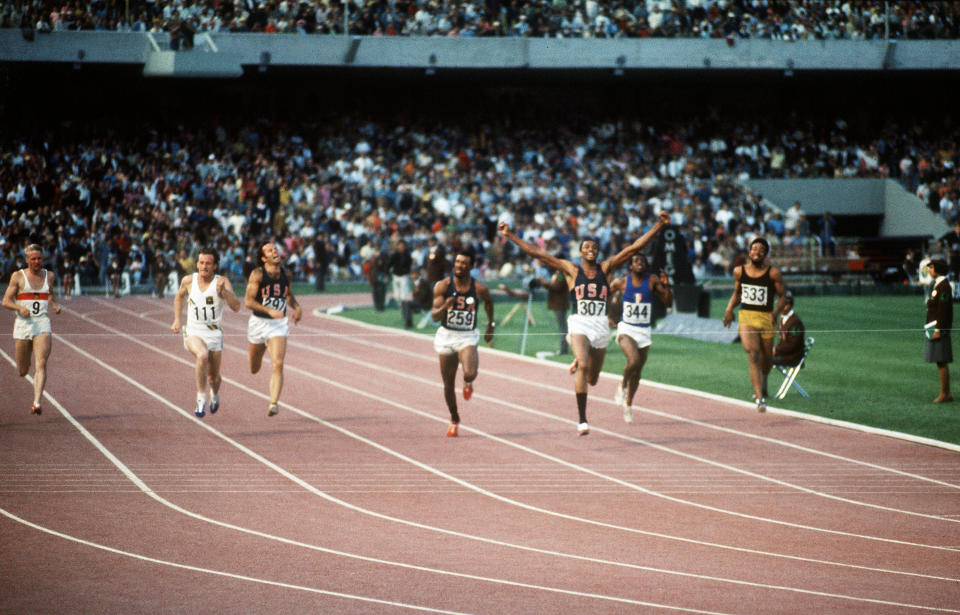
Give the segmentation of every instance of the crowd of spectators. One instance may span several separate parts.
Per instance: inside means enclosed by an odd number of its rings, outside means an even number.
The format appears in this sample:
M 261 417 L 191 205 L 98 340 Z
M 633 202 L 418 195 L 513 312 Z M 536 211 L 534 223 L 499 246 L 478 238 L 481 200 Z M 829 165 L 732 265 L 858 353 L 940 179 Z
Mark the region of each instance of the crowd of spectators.
M 827 122 L 796 116 L 729 122 L 714 111 L 682 121 L 651 123 L 630 119 L 523 122 L 494 113 L 466 112 L 455 117 L 395 120 L 342 111 L 305 121 L 192 120 L 172 125 L 127 125 L 119 121 L 51 126 L 46 134 L 19 137 L 11 130 L 0 145 L 0 193 L 5 202 L 0 220 L 0 268 L 5 276 L 21 264 L 23 246 L 34 241 L 49 247 L 59 277 L 77 272 L 83 285 L 106 285 L 111 264 L 130 274 L 133 283 L 149 284 L 159 271 L 191 272 L 197 250 L 204 245 L 219 249 L 222 270 L 239 282 L 249 270 L 259 241 L 274 239 L 298 279 L 360 280 L 380 253 L 389 253 L 400 238 L 408 244 L 415 268 L 423 267 L 428 250 L 439 241 L 450 254 L 460 246 L 471 246 L 481 258 L 478 274 L 486 278 L 521 275 L 528 264 L 495 234 L 496 223 L 505 218 L 521 236 L 565 257 L 575 257 L 578 238 L 597 237 L 604 253 L 611 253 L 643 231 L 664 208 L 686 237 L 697 277 L 728 275 L 734 260 L 754 234 L 765 234 L 773 244 L 797 251 L 811 244 L 813 232 L 798 206 L 778 212 L 740 183 L 747 178 L 806 177 L 889 177 L 897 179 L 949 219 L 956 220 L 960 177 L 957 171 L 958 132 L 944 132 L 939 124 L 900 125 L 892 121 L 864 134 L 838 118 Z
M 763 38 L 790 41 L 808 39 L 960 39 L 960 3 L 920 0 L 883 1 L 873 0 L 586 0 L 352 0 L 344 3 L 334 0 L 84 0 L 22 0 L 4 3 L 0 11 L 0 27 L 26 27 L 41 32 L 68 30 L 145 31 L 181 33 L 208 32 L 242 32 L 343 34 L 346 27 L 350 35 L 482 36 L 636 38 L 650 37 Z

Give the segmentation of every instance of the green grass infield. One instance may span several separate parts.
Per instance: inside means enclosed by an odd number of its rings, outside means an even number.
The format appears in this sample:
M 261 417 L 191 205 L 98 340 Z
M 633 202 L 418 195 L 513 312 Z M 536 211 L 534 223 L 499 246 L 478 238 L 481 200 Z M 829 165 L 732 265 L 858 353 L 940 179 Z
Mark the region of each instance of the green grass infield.
M 960 445 L 960 378 L 955 368 L 953 390 L 958 402 L 938 404 L 931 403 L 940 390 L 936 366 L 923 361 L 924 300 L 918 293 L 913 295 L 797 296 L 796 311 L 805 323 L 807 336 L 816 340 L 807 362 L 796 379 L 810 396 L 806 399 L 793 390 L 782 400 L 768 399 L 769 405 L 812 415 Z M 655 333 L 642 379 L 747 401 L 753 398 L 747 368 L 747 357 L 739 343 L 718 343 Z M 546 310 L 543 292 L 539 290 L 532 303 L 532 320 L 523 343 L 525 302 L 495 293 L 495 318 L 498 324 L 494 347 L 505 351 L 519 353 L 523 344 L 525 356 L 558 351 L 559 341 L 555 316 Z M 341 315 L 368 323 L 397 328 L 403 327 L 399 309 L 391 303 L 383 313 L 369 307 L 345 309 Z M 610 342 L 603 371 L 620 375 L 625 361 L 616 342 Z M 727 299 L 716 298 L 711 301 L 711 318 L 721 318 Z M 769 388 L 772 396 L 783 380 L 776 369 L 771 373 Z M 573 360 L 569 354 L 544 358 L 566 364 Z M 430 322 L 425 328 L 412 331 L 431 336 L 436 328 Z M 954 342 L 956 352 L 960 352 L 960 334 Z M 481 309 L 481 324 L 486 321 Z

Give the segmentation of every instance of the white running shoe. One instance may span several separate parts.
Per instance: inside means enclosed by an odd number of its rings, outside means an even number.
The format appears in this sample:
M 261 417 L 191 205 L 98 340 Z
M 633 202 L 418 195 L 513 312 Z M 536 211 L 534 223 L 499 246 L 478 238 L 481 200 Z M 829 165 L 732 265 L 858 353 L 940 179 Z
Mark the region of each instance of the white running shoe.
M 588 435 L 590 431 L 589 426 L 587 422 L 583 422 L 578 424 L 578 435 L 581 436 Z
M 622 404 L 623 414 L 623 418 L 626 423 L 630 424 L 633 420 L 633 416 L 632 409 L 631 405 L 625 402 Z
M 202 418 L 206 415 L 205 410 L 206 403 L 205 398 L 198 397 L 196 402 L 195 415 L 198 418 Z
M 765 413 L 767 408 L 766 409 L 766 404 L 765 399 L 761 397 L 762 398 L 755 398 L 757 412 L 761 413 Z
M 617 405 L 623 405 L 625 402 L 625 391 L 622 382 L 618 386 L 614 398 L 614 403 Z

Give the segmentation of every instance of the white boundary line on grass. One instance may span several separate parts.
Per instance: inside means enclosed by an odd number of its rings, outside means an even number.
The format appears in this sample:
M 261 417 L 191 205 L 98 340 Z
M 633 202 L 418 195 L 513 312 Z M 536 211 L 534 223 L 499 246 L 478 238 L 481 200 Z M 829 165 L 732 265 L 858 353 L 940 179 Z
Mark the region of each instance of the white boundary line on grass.
M 768 406 L 766 412 L 804 420 L 907 441 L 940 448 L 960 453 L 960 445 L 900 432 L 893 431 L 776 407 Z M 751 402 L 679 386 L 643 379 L 640 384 L 672 392 L 686 394 L 733 405 L 754 409 L 755 405 Z M 377 330 L 386 330 L 422 339 L 427 336 L 418 333 L 372 324 L 342 316 L 327 313 L 325 309 L 317 308 L 312 311 L 314 316 L 335 320 Z M 559 369 L 568 369 L 563 364 L 518 354 L 499 349 L 481 346 L 477 348 L 484 353 L 491 353 L 519 359 L 538 365 L 552 365 Z M 620 380 L 618 375 L 607 372 L 601 372 L 600 376 L 610 380 Z

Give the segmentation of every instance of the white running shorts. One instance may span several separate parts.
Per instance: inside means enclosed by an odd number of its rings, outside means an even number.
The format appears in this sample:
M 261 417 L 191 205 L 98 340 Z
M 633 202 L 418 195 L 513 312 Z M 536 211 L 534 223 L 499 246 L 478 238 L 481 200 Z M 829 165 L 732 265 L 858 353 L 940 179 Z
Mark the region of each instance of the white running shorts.
M 288 321 L 286 317 L 279 319 L 262 318 L 251 315 L 248 322 L 248 341 L 252 344 L 266 344 L 267 340 L 274 337 L 288 337 L 289 333 Z
M 439 354 L 456 354 L 464 348 L 471 346 L 478 346 L 480 337 L 479 332 L 475 329 L 464 331 L 459 331 L 451 330 L 442 326 L 437 329 L 434 340 L 434 349 Z
M 205 327 L 195 327 L 197 328 L 183 327 L 184 344 L 184 348 L 189 350 L 186 343 L 188 337 L 196 337 L 202 340 L 208 352 L 222 351 L 223 347 L 223 334 L 222 330 L 212 330 Z
M 599 317 L 595 316 L 589 316 L 578 314 L 570 314 L 567 319 L 569 335 L 580 334 L 585 335 L 588 339 L 591 346 L 596 349 L 604 349 L 608 347 L 610 339 L 610 332 L 609 323 L 605 314 Z
M 42 334 L 50 334 L 52 330 L 49 316 L 45 314 L 25 318 L 16 317 L 13 332 L 13 338 L 16 340 L 31 340 L 35 337 Z
M 617 339 L 620 335 L 624 335 L 636 341 L 638 348 L 645 348 L 650 346 L 652 342 L 651 337 L 651 328 L 633 325 L 620 321 L 617 327 Z

